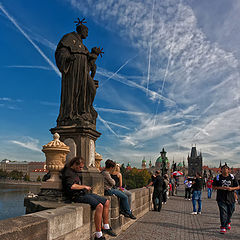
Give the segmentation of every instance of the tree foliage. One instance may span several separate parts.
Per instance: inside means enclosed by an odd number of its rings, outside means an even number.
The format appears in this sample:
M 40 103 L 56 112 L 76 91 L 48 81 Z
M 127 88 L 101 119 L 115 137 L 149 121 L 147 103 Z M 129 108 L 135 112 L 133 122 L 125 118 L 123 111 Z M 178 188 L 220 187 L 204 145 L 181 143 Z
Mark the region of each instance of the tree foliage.
M 8 175 L 7 172 L 1 169 L 0 170 L 0 178 L 5 179 L 6 179 Z
M 30 181 L 30 176 L 27 174 L 25 174 L 24 177 L 24 181 Z
M 17 180 L 21 180 L 23 177 L 23 173 L 16 170 L 12 170 L 14 171 L 11 171 L 8 175 L 10 179 Z
M 37 181 L 40 182 L 41 181 L 41 177 L 39 176 L 38 175 Z
M 123 178 L 123 185 L 128 189 L 142 188 L 142 187 L 147 185 L 148 184 L 150 179 L 151 179 L 151 175 L 146 169 L 142 170 L 142 169 L 133 168 L 129 170 L 126 170 L 125 168 L 125 172 L 122 172 Z

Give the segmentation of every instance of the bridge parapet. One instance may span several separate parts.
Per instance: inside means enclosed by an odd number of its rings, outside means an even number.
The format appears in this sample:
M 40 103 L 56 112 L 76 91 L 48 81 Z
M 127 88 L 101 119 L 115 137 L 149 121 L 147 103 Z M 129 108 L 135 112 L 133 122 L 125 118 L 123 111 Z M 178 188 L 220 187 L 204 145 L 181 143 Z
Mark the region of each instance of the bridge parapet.
M 73 240 L 77 239 L 86 240 L 92 239 L 95 230 L 94 223 L 94 211 L 91 211 L 90 205 L 74 203 L 70 204 L 56 203 L 44 201 L 40 202 L 31 202 L 32 211 L 38 211 L 20 217 L 12 218 L 0 221 L 0 240 L 30 240 L 34 239 L 43 240 Z M 132 194 L 132 207 L 133 213 L 138 218 L 142 216 L 150 210 L 152 189 L 140 188 L 142 189 L 137 189 L 131 190 Z M 119 201 L 117 197 L 113 196 L 106 197 L 111 200 L 110 216 L 110 223 L 113 229 L 118 233 L 119 233 L 129 227 L 134 221 L 119 214 Z M 27 210 L 31 213 L 31 208 Z

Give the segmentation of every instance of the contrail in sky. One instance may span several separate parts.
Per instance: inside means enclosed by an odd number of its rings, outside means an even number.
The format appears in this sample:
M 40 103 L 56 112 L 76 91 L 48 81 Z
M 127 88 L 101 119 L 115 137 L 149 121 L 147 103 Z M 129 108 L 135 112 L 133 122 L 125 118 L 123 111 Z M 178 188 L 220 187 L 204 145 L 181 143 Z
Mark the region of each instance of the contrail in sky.
M 151 33 L 150 35 L 151 37 L 149 45 L 149 53 L 148 64 L 148 68 L 147 83 L 147 95 L 148 93 L 149 81 L 150 77 L 151 65 L 151 59 L 152 43 L 152 36 L 153 24 L 153 20 L 154 10 L 155 0 L 153 0 L 152 9 L 151 24 Z
M 147 115 L 146 113 L 138 112 L 128 111 L 124 110 L 112 109 L 107 108 L 95 107 L 97 111 L 101 111 L 113 113 L 122 114 L 126 114 L 139 116 L 143 116 Z
M 49 67 L 41 66 L 27 65 L 8 65 L 10 66 L 6 66 L 6 68 L 24 68 L 35 69 L 50 70 L 52 71 L 53 69 Z
M 106 128 L 110 130 L 110 132 L 112 132 L 115 136 L 119 138 L 119 137 L 113 130 L 109 125 L 107 122 L 108 121 L 106 121 L 100 117 L 99 113 L 98 116 L 99 120 L 103 123 Z
M 59 76 L 61 76 L 61 74 L 57 68 L 52 62 L 43 52 L 32 40 L 18 24 L 13 17 L 9 15 L 9 14 L 4 8 L 0 2 L 0 8 L 2 11 L 7 17 L 15 26 L 24 36 L 34 47 L 46 61 L 53 69 L 57 74 Z
M 129 59 L 115 72 L 102 84 L 100 85 L 102 86 L 112 78 L 125 66 L 132 60 L 136 57 L 139 55 L 137 55 Z
M 113 79 L 114 80 L 126 85 L 132 87 L 136 88 L 146 93 L 147 89 L 141 85 L 140 85 L 135 82 L 129 80 L 125 77 L 121 75 L 115 74 L 114 73 L 115 77 L 111 76 Z M 172 105 L 176 105 L 176 103 L 172 100 L 165 97 L 154 91 L 150 90 L 148 90 L 149 95 L 151 100 L 153 100 L 157 98 L 161 99 L 165 101 L 166 101 Z M 105 77 L 106 75 L 110 75 L 107 73 L 107 74 L 100 70 L 100 71 L 97 73 Z M 98 92 L 101 91 L 102 88 L 101 87 L 98 91 Z
M 161 96 L 163 93 L 163 91 L 165 83 L 168 73 L 169 65 L 170 65 L 170 61 L 172 57 L 172 50 L 174 45 L 176 33 L 176 24 L 177 26 L 176 22 L 174 28 L 173 33 L 173 37 L 171 45 L 169 52 L 169 54 L 167 66 L 166 68 L 164 77 L 161 90 Z M 160 105 L 160 99 L 159 99 L 156 110 L 154 120 L 153 126 L 154 126 L 156 121 L 156 117 L 158 113 L 159 103 Z M 179 10 L 181 2 L 181 0 L 179 0 L 178 9 L 176 20 L 177 21 L 179 17 L 179 12 L 180 12 Z

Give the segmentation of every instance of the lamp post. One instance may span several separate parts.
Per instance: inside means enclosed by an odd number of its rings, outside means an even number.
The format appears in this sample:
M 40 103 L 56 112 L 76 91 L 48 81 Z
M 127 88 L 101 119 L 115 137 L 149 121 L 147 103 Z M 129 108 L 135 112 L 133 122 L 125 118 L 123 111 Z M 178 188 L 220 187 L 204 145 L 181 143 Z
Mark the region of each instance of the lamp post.
M 160 152 L 162 160 L 162 176 L 164 176 L 167 172 L 168 168 L 167 170 L 167 166 L 166 159 L 167 161 L 166 154 L 167 153 L 164 149 L 164 147 L 161 152 Z

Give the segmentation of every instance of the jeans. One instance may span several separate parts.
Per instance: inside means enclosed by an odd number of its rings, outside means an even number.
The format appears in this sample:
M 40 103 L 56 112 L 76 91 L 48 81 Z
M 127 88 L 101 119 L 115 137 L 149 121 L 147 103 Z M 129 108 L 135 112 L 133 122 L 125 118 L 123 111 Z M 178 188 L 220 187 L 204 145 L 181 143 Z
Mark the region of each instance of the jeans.
M 208 198 L 211 198 L 212 194 L 212 188 L 208 188 Z
M 196 207 L 196 202 L 198 202 L 198 212 L 201 212 L 202 207 L 202 203 L 201 199 L 202 191 L 193 191 L 192 199 L 193 207 L 193 212 L 197 212 Z
M 131 201 L 132 197 L 132 193 L 126 189 L 124 187 L 124 192 L 123 190 L 124 194 L 126 194 L 128 198 L 129 207 L 131 210 L 131 205 L 132 199 Z
M 154 190 L 152 198 L 153 203 L 154 207 L 155 212 L 156 211 L 159 211 L 160 213 L 162 206 L 162 195 L 163 195 L 162 191 L 158 191 Z
M 217 202 L 218 204 L 220 215 L 220 217 L 221 227 L 225 227 L 226 229 L 227 225 L 227 224 L 231 223 L 231 218 L 233 213 L 235 209 L 235 203 L 229 203 L 221 202 Z
M 114 195 L 116 195 L 120 200 L 120 209 L 124 211 L 129 214 L 131 214 L 131 211 L 129 206 L 128 197 L 125 193 L 117 189 L 109 189 L 108 191 Z

